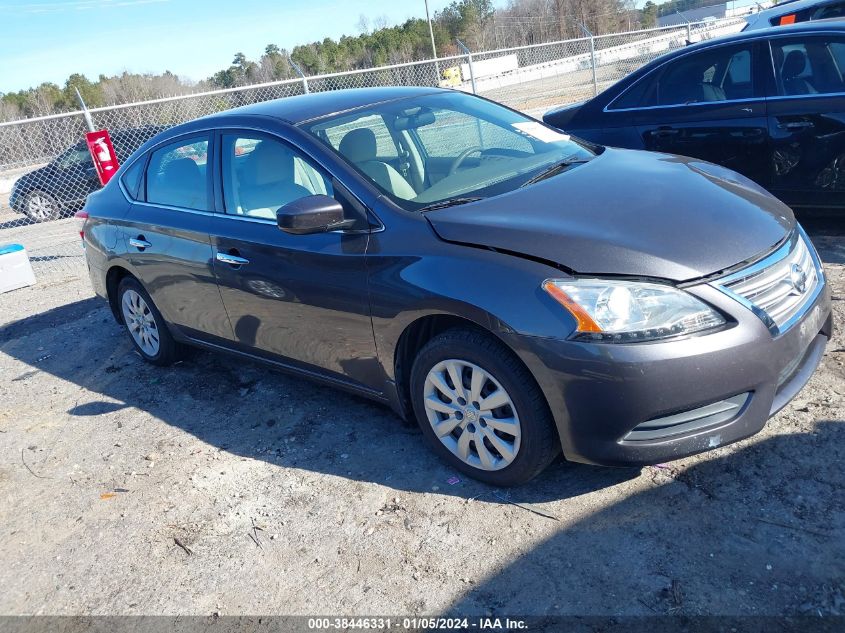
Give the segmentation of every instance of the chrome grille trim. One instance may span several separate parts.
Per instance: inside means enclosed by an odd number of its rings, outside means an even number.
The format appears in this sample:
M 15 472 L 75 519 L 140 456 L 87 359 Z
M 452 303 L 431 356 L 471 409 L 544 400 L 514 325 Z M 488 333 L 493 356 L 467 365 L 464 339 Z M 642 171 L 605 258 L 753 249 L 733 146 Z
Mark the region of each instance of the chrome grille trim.
M 820 260 L 812 244 L 800 225 L 786 242 L 773 253 L 753 265 L 711 283 L 716 288 L 727 294 L 755 313 L 766 325 L 774 336 L 784 333 L 801 318 L 808 307 L 813 304 L 824 286 L 824 275 Z M 804 279 L 803 292 L 799 283 Z

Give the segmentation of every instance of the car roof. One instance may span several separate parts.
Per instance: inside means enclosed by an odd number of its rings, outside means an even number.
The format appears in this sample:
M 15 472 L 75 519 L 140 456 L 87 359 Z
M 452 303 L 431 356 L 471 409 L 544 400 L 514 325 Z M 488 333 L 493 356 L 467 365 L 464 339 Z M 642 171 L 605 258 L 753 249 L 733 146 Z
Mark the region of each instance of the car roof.
M 760 16 L 768 18 L 775 16 L 792 13 L 816 6 L 823 6 L 839 0 L 786 0 L 785 2 L 781 2 L 775 6 L 758 12 L 755 17 Z
M 211 119 L 246 115 L 272 117 L 296 125 L 307 121 L 364 107 L 401 99 L 412 98 L 442 92 L 451 91 L 436 88 L 414 87 L 377 87 L 371 88 L 345 89 L 294 96 L 244 106 L 202 118 L 206 123 Z

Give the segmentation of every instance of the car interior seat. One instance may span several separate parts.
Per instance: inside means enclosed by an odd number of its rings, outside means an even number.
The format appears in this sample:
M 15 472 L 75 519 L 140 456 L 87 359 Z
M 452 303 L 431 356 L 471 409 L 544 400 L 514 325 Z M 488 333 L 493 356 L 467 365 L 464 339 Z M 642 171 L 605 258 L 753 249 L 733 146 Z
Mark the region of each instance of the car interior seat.
M 295 182 L 295 162 L 293 153 L 279 143 L 265 140 L 259 143 L 247 158 L 238 188 L 239 203 L 237 212 L 246 215 L 274 219 L 279 208 L 297 199 L 313 195 L 309 189 Z
M 195 161 L 189 158 L 178 158 L 165 164 L 159 177 L 153 180 L 155 184 L 153 189 L 154 193 L 151 197 L 151 201 L 164 203 L 180 207 L 198 209 L 206 209 L 207 193 L 205 179 L 199 167 Z
M 697 85 L 697 102 L 712 102 L 725 101 L 727 97 L 725 91 L 721 86 L 707 82 L 703 82 Z
M 809 79 L 801 77 L 807 65 L 808 59 L 806 53 L 800 50 L 792 50 L 786 57 L 781 70 L 781 76 L 786 94 L 791 95 L 816 94 L 817 91 Z
M 407 180 L 392 166 L 382 161 L 377 160 L 377 144 L 374 132 L 368 128 L 360 128 L 348 132 L 342 139 L 339 146 L 339 152 L 347 159 L 359 168 L 380 186 L 398 198 L 408 200 L 415 198 L 417 193 Z

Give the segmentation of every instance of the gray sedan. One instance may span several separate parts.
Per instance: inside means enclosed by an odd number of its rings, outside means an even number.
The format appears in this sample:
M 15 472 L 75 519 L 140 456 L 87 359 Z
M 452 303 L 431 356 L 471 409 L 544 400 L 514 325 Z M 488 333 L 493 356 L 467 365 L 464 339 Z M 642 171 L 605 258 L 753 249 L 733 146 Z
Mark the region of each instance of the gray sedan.
M 830 296 L 818 255 L 788 208 L 742 175 L 699 160 L 590 145 L 493 102 L 457 92 L 417 88 L 387 88 L 314 94 L 254 105 L 197 120 L 158 135 L 135 153 L 103 190 L 90 196 L 82 216 L 91 280 L 144 359 L 159 366 L 173 363 L 187 344 L 252 359 L 369 397 L 418 422 L 429 445 L 456 469 L 495 485 L 518 485 L 539 474 L 561 451 L 568 460 L 610 465 L 639 464 L 677 458 L 727 444 L 755 433 L 803 387 L 817 366 L 832 330 Z

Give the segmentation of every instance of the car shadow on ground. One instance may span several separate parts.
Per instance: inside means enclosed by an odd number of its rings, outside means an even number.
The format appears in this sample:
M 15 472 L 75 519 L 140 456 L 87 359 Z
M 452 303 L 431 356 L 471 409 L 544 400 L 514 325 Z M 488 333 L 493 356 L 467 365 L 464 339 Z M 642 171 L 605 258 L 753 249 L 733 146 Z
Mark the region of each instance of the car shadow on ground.
M 92 424 L 120 424 L 122 411 L 133 406 L 172 426 L 184 430 L 217 449 L 280 466 L 287 466 L 385 485 L 396 490 L 413 492 L 432 491 L 470 498 L 490 496 L 489 501 L 539 502 L 574 497 L 639 477 L 640 469 L 605 469 L 557 461 L 537 480 L 518 489 L 498 490 L 469 479 L 447 466 L 430 452 L 419 430 L 382 405 L 233 356 L 193 350 L 184 361 L 168 369 L 148 365 L 135 353 L 123 328 L 115 323 L 105 303 L 92 297 L 11 323 L 0 329 L 0 351 L 31 366 L 12 381 L 29 380 L 36 372 L 45 372 L 92 392 L 66 411 L 71 416 L 90 419 Z
M 451 614 L 545 614 L 691 615 L 708 614 L 813 616 L 820 623 L 819 616 L 845 616 L 845 518 L 840 501 L 845 479 L 841 466 L 845 453 L 845 424 L 840 420 L 817 421 L 812 432 L 774 436 L 715 458 L 701 461 L 684 470 L 650 468 L 647 473 L 657 485 L 571 523 L 490 577 L 474 585 L 446 611 Z M 694 630 L 756 630 L 763 622 L 746 621 L 739 626 L 724 621 Z M 591 630 L 620 630 L 593 622 Z M 783 630 L 840 630 L 797 626 Z M 549 574 L 549 561 L 558 561 L 554 573 Z M 647 630 L 644 625 L 629 630 Z

